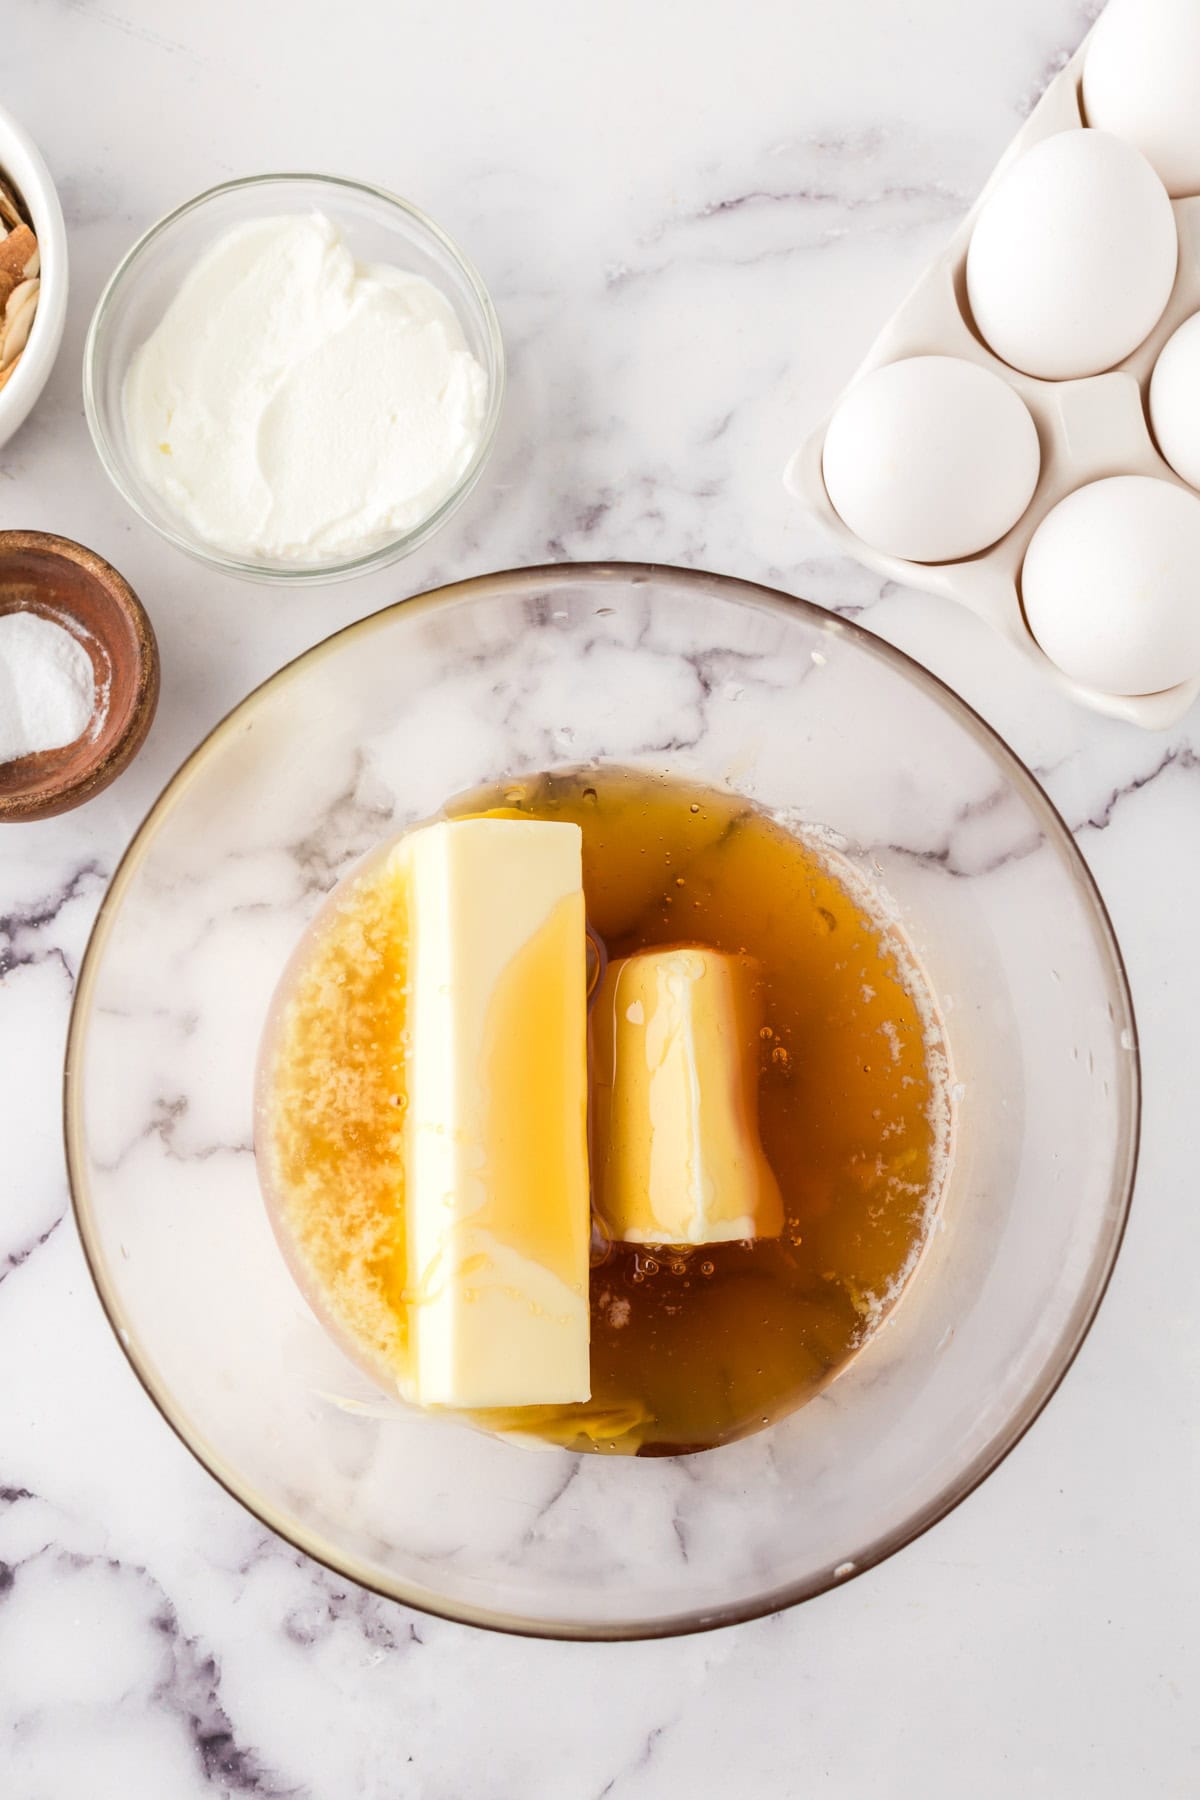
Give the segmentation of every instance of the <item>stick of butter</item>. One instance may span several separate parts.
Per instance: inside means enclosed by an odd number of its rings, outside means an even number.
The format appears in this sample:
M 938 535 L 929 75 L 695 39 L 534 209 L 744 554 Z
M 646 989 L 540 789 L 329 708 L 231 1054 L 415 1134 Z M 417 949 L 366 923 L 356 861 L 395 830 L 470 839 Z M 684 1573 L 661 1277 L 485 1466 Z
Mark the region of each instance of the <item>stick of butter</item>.
M 484 1408 L 579 1401 L 590 1397 L 585 935 L 580 828 L 572 823 L 470 819 L 433 824 L 404 837 L 392 853 L 411 944 L 405 1162 L 412 1398 L 422 1405 Z
M 762 1018 L 758 967 L 749 957 L 689 947 L 643 952 L 608 965 L 592 1011 L 594 1107 L 593 1140 L 598 1211 L 615 1238 L 634 1243 L 695 1244 L 779 1235 L 784 1220 L 780 1190 L 760 1143 L 757 1118 L 758 1042 Z

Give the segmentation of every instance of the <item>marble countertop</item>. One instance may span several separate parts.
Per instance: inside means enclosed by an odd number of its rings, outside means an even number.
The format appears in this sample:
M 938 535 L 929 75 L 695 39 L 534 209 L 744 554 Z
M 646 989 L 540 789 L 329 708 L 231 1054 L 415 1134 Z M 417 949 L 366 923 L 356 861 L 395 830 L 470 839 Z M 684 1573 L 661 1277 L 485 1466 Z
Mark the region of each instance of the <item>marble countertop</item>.
M 0 1792 L 14 1800 L 181 1800 L 253 1794 L 267 1800 L 631 1800 L 662 1796 L 1185 1796 L 1200 1784 L 1196 1730 L 1200 1360 L 1195 1019 L 1200 1006 L 1200 713 L 1156 737 L 1077 711 L 965 612 L 876 579 L 832 553 L 781 490 L 782 464 L 954 222 L 1097 8 L 1071 0 L 695 4 L 380 4 L 172 7 L 145 0 L 13 0 L 5 10 L 4 98 L 33 130 L 60 184 L 72 251 L 72 291 L 62 356 L 32 420 L 0 454 L 0 526 L 57 530 L 91 544 L 124 571 L 152 612 L 164 658 L 161 712 L 140 760 L 107 795 L 63 821 L 4 829 L 0 870 Z M 422 1617 L 354 1589 L 266 1534 L 190 1459 L 139 1389 L 101 1317 L 69 1212 L 58 1117 L 61 1056 L 73 980 L 106 877 L 162 782 L 216 719 L 273 668 L 350 619 L 449 578 L 522 563 L 593 557 L 674 561 L 754 577 L 861 619 L 951 681 L 1041 771 L 1101 884 L 1129 962 L 1145 1055 L 1146 1122 L 1139 1192 L 1114 1285 L 1080 1359 L 1041 1421 L 984 1487 L 928 1536 L 845 1590 L 759 1623 L 676 1642 L 597 1648 L 509 1640 Z M 442 537 L 383 576 L 293 595 L 220 580 L 169 550 L 131 517 L 94 460 L 78 397 L 82 338 L 99 289 L 120 253 L 154 217 L 215 180 L 275 167 L 326 168 L 375 180 L 414 197 L 467 246 L 493 289 L 511 356 L 511 387 L 498 450 L 482 485 Z

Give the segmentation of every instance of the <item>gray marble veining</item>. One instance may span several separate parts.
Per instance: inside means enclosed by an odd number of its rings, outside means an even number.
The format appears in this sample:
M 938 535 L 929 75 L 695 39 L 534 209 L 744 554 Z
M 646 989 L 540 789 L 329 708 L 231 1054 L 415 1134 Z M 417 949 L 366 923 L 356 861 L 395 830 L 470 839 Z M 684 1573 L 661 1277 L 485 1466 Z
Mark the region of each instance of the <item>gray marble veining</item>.
M 943 1794 L 1185 1795 L 1200 1781 L 1194 1740 L 1196 1535 L 1197 1286 L 1195 1045 L 1200 739 L 1194 715 L 1159 740 L 1084 714 L 1045 688 L 976 621 L 833 557 L 782 494 L 780 471 L 1098 10 L 1077 0 L 812 4 L 590 9 L 516 0 L 499 15 L 456 3 L 437 9 L 294 5 L 281 57 L 279 9 L 16 1 L 5 12 L 5 100 L 27 121 L 60 181 L 71 235 L 72 293 L 64 350 L 40 407 L 0 456 L 0 524 L 66 531 L 111 557 L 147 601 L 163 647 L 160 719 L 138 764 L 91 808 L 56 823 L 4 829 L 0 865 L 0 1792 L 17 1800 L 197 1800 L 212 1795 L 381 1800 L 643 1800 L 643 1796 Z M 1141 1189 L 1112 1291 L 1078 1364 L 1042 1423 L 966 1507 L 886 1567 L 804 1609 L 706 1638 L 610 1649 L 507 1641 L 411 1614 L 343 1583 L 266 1533 L 191 1462 L 135 1384 L 96 1303 L 68 1212 L 58 1113 L 65 1020 L 85 938 L 106 882 L 148 803 L 200 735 L 278 664 L 361 613 L 441 581 L 523 562 L 606 556 L 702 565 L 770 582 L 864 621 L 952 682 L 1040 773 L 1100 880 L 1130 963 L 1148 1079 Z M 341 169 L 407 192 L 464 241 L 494 291 L 511 354 L 511 391 L 494 464 L 448 532 L 388 575 L 311 594 L 270 594 L 205 574 L 139 529 L 95 465 L 77 400 L 81 339 L 103 280 L 131 238 L 168 206 L 228 175 L 290 165 Z M 369 770 L 356 769 L 330 797 L 335 844 L 294 841 L 279 892 L 315 893 L 378 826 Z M 222 1142 L 162 1091 L 155 1143 L 185 1159 L 215 1154 Z M 943 823 L 924 850 L 951 869 L 973 853 L 969 818 Z M 700 707 L 711 671 L 681 666 Z M 164 1034 L 187 1034 L 187 1012 L 162 1020 Z

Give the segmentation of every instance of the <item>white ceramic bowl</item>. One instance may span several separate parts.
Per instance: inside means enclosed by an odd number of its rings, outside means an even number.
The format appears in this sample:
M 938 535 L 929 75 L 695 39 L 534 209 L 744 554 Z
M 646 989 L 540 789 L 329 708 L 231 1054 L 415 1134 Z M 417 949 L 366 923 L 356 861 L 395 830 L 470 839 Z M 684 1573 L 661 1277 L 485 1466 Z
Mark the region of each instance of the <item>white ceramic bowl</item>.
M 60 347 L 65 322 L 68 287 L 68 258 L 65 226 L 56 188 L 42 156 L 25 129 L 4 107 L 0 105 L 0 170 L 19 194 L 29 212 L 40 251 L 41 267 L 38 303 L 29 339 L 14 373 L 0 392 L 0 445 L 6 442 L 26 419 L 46 383 Z

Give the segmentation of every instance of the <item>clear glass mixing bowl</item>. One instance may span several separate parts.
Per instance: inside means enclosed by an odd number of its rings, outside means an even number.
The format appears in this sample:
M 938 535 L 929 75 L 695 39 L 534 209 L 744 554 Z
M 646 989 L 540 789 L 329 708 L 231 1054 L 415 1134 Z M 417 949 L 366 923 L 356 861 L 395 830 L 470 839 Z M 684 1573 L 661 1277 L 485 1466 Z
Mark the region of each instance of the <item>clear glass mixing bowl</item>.
M 78 984 L 65 1070 L 68 1159 L 79 1225 L 102 1300 L 134 1368 L 166 1419 L 227 1489 L 292 1544 L 380 1593 L 464 1621 L 561 1637 L 629 1637 L 686 1631 L 745 1618 L 815 1594 L 888 1556 L 946 1513 L 996 1465 L 1040 1411 L 1077 1352 L 1109 1279 L 1127 1213 L 1136 1155 L 1139 1085 L 1132 1010 L 1118 950 L 1101 901 L 1065 827 L 1029 773 L 972 711 L 925 671 L 867 632 L 811 606 L 735 580 L 662 568 L 603 565 L 519 571 L 470 581 L 367 617 L 296 660 L 242 703 L 182 766 L 140 829 L 105 898 Z M 957 1155 L 940 1227 L 893 1318 L 821 1397 L 766 1432 L 697 1457 L 651 1460 L 530 1450 L 405 1410 L 372 1388 L 312 1317 L 284 1265 L 260 1199 L 251 1145 L 254 1062 L 270 994 L 299 934 L 331 885 L 368 849 L 473 784 L 595 758 L 691 775 L 838 832 L 846 854 L 889 892 L 942 1000 L 960 1085 Z

